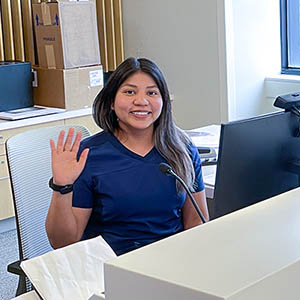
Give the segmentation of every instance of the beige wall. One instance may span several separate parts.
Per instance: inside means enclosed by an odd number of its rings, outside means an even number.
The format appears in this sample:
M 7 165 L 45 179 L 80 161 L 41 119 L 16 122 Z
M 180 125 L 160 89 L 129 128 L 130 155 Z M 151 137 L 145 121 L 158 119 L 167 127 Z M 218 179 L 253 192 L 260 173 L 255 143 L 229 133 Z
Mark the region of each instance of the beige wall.
M 217 0 L 190 0 L 186 1 L 178 0 L 123 0 L 123 17 L 124 35 L 125 57 L 132 56 L 143 56 L 154 60 L 161 67 L 166 77 L 170 91 L 174 98 L 173 106 L 175 119 L 178 125 L 185 128 L 199 127 L 203 125 L 220 122 L 222 113 L 221 100 L 220 73 L 222 69 L 219 57 L 220 47 L 224 49 L 224 45 L 220 41 L 219 23 L 223 21 L 218 16 Z

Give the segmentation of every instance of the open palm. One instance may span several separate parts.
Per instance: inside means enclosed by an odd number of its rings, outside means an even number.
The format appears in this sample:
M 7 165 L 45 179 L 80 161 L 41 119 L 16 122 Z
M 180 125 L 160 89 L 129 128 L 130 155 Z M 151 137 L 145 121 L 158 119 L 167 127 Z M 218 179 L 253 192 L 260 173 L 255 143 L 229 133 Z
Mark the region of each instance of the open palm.
M 67 135 L 65 142 L 64 140 L 65 132 L 61 131 L 58 138 L 57 146 L 55 146 L 55 142 L 51 138 L 50 142 L 52 161 L 52 168 L 53 180 L 55 184 L 60 185 L 73 184 L 78 177 L 82 171 L 85 165 L 87 158 L 89 149 L 84 149 L 81 154 L 79 159 L 77 162 L 77 155 L 80 143 L 82 136 L 81 132 L 78 132 L 73 143 L 72 142 L 74 134 L 74 129 L 70 128 Z

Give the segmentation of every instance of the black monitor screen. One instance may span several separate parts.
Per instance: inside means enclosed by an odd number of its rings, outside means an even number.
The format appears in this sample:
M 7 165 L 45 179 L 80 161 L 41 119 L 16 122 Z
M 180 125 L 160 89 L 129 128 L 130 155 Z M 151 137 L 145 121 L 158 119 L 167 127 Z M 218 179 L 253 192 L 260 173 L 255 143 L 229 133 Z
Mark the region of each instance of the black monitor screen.
M 248 119 L 230 122 L 221 125 L 221 130 L 219 152 L 214 197 L 212 205 L 211 217 L 216 218 L 266 199 L 299 186 L 299 175 L 290 171 L 290 161 L 298 159 L 300 169 L 300 137 L 296 136 L 299 124 L 299 118 L 295 115 L 289 112 L 277 112 Z

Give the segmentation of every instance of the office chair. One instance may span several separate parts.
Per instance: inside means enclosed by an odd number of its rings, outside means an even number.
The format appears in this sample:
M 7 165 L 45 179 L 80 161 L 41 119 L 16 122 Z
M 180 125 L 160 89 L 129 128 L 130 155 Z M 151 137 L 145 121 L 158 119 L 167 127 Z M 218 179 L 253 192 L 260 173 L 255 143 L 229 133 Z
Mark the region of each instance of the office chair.
M 16 220 L 19 250 L 19 261 L 13 263 L 7 266 L 7 270 L 12 273 L 19 275 L 19 281 L 16 296 L 26 292 L 32 290 L 32 285 L 21 269 L 20 264 L 22 260 L 29 259 L 43 254 L 52 250 L 45 229 L 45 222 L 51 198 L 52 192 L 48 186 L 49 179 L 52 175 L 51 168 L 51 161 L 50 138 L 56 141 L 61 130 L 67 131 L 71 127 L 75 129 L 75 133 L 81 130 L 83 138 L 90 136 L 88 129 L 83 126 L 54 126 L 30 130 L 16 135 L 10 138 L 6 141 L 6 150 L 12 190 Z

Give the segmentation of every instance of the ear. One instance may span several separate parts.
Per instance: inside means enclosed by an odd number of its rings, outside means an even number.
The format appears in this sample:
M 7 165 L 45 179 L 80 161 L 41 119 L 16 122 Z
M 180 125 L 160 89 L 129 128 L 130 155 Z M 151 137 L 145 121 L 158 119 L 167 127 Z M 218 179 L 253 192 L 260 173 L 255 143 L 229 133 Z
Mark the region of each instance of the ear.
M 114 110 L 114 103 L 112 103 L 111 106 L 111 110 Z

